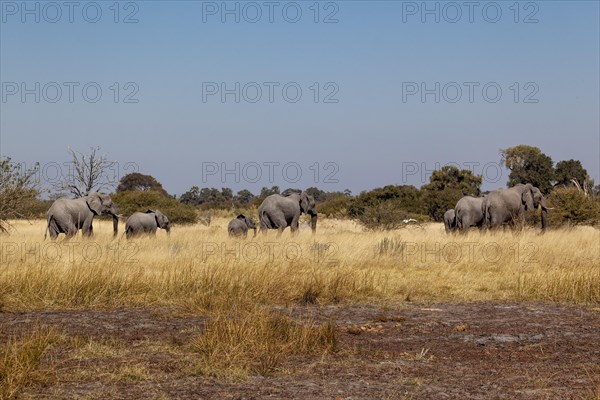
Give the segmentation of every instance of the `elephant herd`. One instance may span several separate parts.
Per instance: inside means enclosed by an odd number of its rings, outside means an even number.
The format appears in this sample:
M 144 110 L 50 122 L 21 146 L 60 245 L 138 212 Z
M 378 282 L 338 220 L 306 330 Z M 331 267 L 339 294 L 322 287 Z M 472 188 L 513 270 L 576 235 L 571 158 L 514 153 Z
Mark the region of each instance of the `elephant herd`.
M 114 204 L 108 195 L 91 191 L 87 196 L 75 199 L 61 198 L 56 200 L 49 209 L 47 215 L 47 228 L 46 235 L 49 233 L 52 240 L 56 239 L 59 234 L 64 233 L 68 239 L 73 236 L 81 229 L 83 236 L 89 237 L 93 235 L 93 218 L 98 215 L 111 215 L 113 219 L 113 236 L 117 235 L 119 215 Z M 304 213 L 310 215 L 312 232 L 316 233 L 317 217 L 314 197 L 304 191 L 287 195 L 274 194 L 267 197 L 259 207 L 259 220 L 260 230 L 264 232 L 269 229 L 278 229 L 278 237 L 288 225 L 294 235 L 298 229 L 300 216 Z M 169 235 L 171 224 L 168 218 L 158 210 L 148 210 L 144 212 L 134 212 L 127 220 L 125 226 L 125 234 L 127 238 L 143 235 L 155 235 L 158 228 L 164 229 Z M 255 237 L 257 228 L 255 220 L 251 217 L 240 214 L 228 224 L 228 232 L 230 236 L 247 236 L 248 229 L 253 229 Z
M 543 231 L 547 226 L 547 208 L 542 194 L 539 189 L 530 184 L 518 184 L 508 189 L 497 189 L 482 197 L 465 196 L 458 201 L 454 209 L 448 210 L 444 215 L 445 232 L 465 231 L 472 227 L 483 229 L 495 228 L 506 225 L 514 225 L 518 221 L 523 221 L 526 211 L 542 209 L 541 227 Z M 115 205 L 107 194 L 92 192 L 86 196 L 75 199 L 60 198 L 53 203 L 47 214 L 47 232 L 54 241 L 61 232 L 68 238 L 73 237 L 81 228 L 83 236 L 93 236 L 93 218 L 98 215 L 111 215 L 113 220 L 113 236 L 117 235 L 119 217 Z M 304 192 L 285 195 L 275 194 L 266 197 L 258 209 L 259 227 L 260 231 L 265 232 L 269 229 L 278 229 L 278 237 L 288 225 L 293 234 L 298 231 L 300 214 L 308 214 L 311 218 L 311 231 L 316 233 L 317 217 L 314 197 Z M 125 226 L 125 234 L 127 238 L 144 234 L 155 235 L 158 228 L 164 229 L 169 235 L 171 227 L 169 219 L 158 210 L 148 210 L 144 212 L 134 212 L 127 220 Z M 253 230 L 256 237 L 257 224 L 253 218 L 240 214 L 228 224 L 228 232 L 230 236 L 241 236 L 246 237 L 249 229 Z
M 519 221 L 524 221 L 526 211 L 537 210 L 540 206 L 542 211 L 541 226 L 543 231 L 547 226 L 547 216 L 548 208 L 545 203 L 544 197 L 539 189 L 530 184 L 518 184 L 513 187 L 506 189 L 497 189 L 482 197 L 465 196 L 458 201 L 454 209 L 447 210 L 443 217 L 446 232 L 460 231 L 464 232 L 471 227 L 477 227 L 481 229 L 497 228 L 501 226 L 513 226 Z

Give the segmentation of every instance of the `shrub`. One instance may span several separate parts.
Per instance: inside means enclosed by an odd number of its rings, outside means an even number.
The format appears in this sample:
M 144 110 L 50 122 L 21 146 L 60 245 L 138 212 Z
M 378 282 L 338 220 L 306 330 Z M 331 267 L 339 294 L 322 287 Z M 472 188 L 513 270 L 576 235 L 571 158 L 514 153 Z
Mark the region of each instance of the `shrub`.
M 352 200 L 352 198 L 343 194 L 326 200 L 321 203 L 317 203 L 317 207 L 316 208 L 318 213 L 331 218 L 344 218 L 348 217 L 348 209 Z
M 391 230 L 400 228 L 406 226 L 404 220 L 409 219 L 415 219 L 419 222 L 424 222 L 424 216 L 417 214 L 413 214 L 399 208 L 392 202 L 385 202 L 372 206 L 366 207 L 362 213 L 356 218 L 366 229 L 373 230 Z
M 456 203 L 464 196 L 464 193 L 458 189 L 446 189 L 440 191 L 424 190 L 422 196 L 422 200 L 425 211 L 433 221 L 439 222 L 443 221 L 443 216 L 446 211 L 455 207 Z
M 179 224 L 190 224 L 198 222 L 198 212 L 192 207 L 182 203 L 172 197 L 164 196 L 159 192 L 152 190 L 139 191 L 137 190 L 131 190 L 110 195 L 112 199 L 115 202 L 120 213 L 128 216 L 137 211 L 145 211 L 148 209 L 158 209 L 167 216 L 172 223 Z
M 356 219 L 365 227 L 372 230 L 381 230 L 396 229 L 405 225 L 402 220 L 412 218 L 422 221 L 421 210 L 421 205 L 419 201 L 419 191 L 413 186 L 401 186 L 389 185 L 382 188 L 378 188 L 368 192 L 363 192 L 349 202 L 348 211 L 349 216 Z
M 547 199 L 547 206 L 555 208 L 548 211 L 548 220 L 550 226 L 578 225 L 598 225 L 600 221 L 600 201 L 597 197 L 591 196 L 587 196 L 581 191 L 574 187 L 567 187 L 563 188 L 556 188 Z

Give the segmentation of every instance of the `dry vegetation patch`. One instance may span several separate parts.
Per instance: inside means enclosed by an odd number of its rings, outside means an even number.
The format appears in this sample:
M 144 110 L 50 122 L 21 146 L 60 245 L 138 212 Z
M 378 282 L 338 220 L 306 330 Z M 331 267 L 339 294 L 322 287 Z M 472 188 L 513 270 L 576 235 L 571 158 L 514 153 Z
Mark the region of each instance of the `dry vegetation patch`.
M 112 240 L 109 222 L 98 221 L 94 240 L 43 241 L 44 221 L 37 221 L 32 225 L 15 221 L 16 233 L 3 239 L 0 265 L 0 306 L 6 310 L 143 307 L 174 306 L 191 311 L 205 311 L 231 309 L 252 309 L 255 305 L 320 304 L 415 301 L 549 301 L 592 304 L 600 302 L 600 230 L 589 227 L 549 231 L 544 234 L 535 229 L 489 233 L 471 232 L 465 235 L 446 235 L 441 224 L 431 224 L 415 229 L 403 229 L 387 232 L 362 232 L 346 221 L 324 220 L 315 237 L 304 231 L 293 237 L 287 232 L 278 240 L 273 232 L 244 240 L 231 240 L 226 233 L 226 218 L 216 218 L 210 228 L 202 225 L 175 227 L 169 238 L 162 231 L 154 238 Z

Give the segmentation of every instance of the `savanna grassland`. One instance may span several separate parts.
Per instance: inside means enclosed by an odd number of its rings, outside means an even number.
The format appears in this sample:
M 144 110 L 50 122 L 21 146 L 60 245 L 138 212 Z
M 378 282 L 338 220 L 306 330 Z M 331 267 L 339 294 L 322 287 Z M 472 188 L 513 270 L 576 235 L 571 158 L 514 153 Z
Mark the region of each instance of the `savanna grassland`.
M 417 398 L 600 398 L 600 264 L 600 231 L 587 226 L 541 233 L 537 229 L 447 236 L 441 224 L 417 225 L 394 231 L 367 232 L 351 221 L 321 220 L 315 237 L 306 229 L 293 238 L 287 230 L 279 239 L 274 232 L 245 239 L 230 239 L 226 233 L 227 218 L 217 218 L 211 225 L 175 226 L 169 237 L 160 229 L 156 237 L 126 241 L 120 234 L 113 241 L 110 222 L 96 221 L 94 239 L 44 240 L 45 221 L 14 221 L 11 236 L 3 236 L 0 269 L 0 398 Z

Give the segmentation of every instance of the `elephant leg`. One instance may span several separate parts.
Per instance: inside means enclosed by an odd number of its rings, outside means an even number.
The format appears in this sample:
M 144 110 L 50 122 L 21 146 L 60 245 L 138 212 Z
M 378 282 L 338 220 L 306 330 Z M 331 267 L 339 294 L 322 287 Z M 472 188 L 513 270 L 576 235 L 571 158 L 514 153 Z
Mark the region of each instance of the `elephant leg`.
M 282 234 L 284 229 L 286 228 L 284 227 L 279 227 L 278 229 L 277 238 L 280 238 Z
M 90 220 L 85 220 L 82 225 L 82 235 L 85 237 L 91 237 L 93 236 L 93 232 L 92 219 L 88 219 Z
M 55 228 L 57 227 L 50 227 L 49 230 L 49 232 L 51 240 L 56 240 L 59 234 L 58 229 Z
M 50 236 L 51 240 L 56 240 L 60 232 L 59 228 L 56 223 L 56 221 L 52 218 L 49 223 L 48 226 L 48 232 Z

